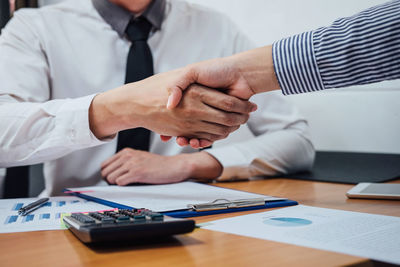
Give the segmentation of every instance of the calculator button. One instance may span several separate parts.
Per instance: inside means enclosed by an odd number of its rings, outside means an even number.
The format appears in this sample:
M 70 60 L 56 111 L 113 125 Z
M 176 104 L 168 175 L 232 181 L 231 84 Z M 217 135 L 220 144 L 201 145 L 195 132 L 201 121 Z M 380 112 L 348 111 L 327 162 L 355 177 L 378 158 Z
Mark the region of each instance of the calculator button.
M 156 213 L 152 213 L 154 214 L 150 214 L 150 219 L 154 221 L 154 220 L 158 221 L 162 221 L 164 216 L 162 214 Z
M 95 220 L 92 218 L 86 215 L 82 214 L 71 214 L 71 218 L 72 217 L 77 220 L 81 222 L 82 223 L 86 224 L 95 223 Z
M 101 218 L 101 222 L 104 223 L 114 223 L 114 219 L 110 217 L 106 216 L 108 217 L 105 217 Z
M 132 211 L 128 210 L 120 210 L 119 213 L 122 214 L 132 217 L 136 214 Z
M 133 217 L 135 221 L 141 221 L 146 220 L 146 217 L 143 215 L 136 215 Z
M 130 217 L 129 216 L 121 215 L 117 217 L 116 220 L 118 222 L 126 222 L 130 220 Z

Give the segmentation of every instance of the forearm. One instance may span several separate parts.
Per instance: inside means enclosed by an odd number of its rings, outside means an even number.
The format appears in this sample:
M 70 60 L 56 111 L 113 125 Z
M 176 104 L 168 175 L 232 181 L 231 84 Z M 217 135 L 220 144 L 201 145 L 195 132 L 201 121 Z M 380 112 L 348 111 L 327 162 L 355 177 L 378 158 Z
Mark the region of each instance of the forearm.
M 248 178 L 261 175 L 266 176 L 272 176 L 280 174 L 285 174 L 303 170 L 307 170 L 311 168 L 314 157 L 314 148 L 310 141 L 302 135 L 300 130 L 291 130 L 286 129 L 270 133 L 267 133 L 251 139 L 238 143 L 217 148 L 210 149 L 208 152 L 221 162 L 224 168 L 224 171 L 221 176 L 221 180 L 226 180 L 240 178 Z
M 286 129 L 266 135 L 264 141 L 265 145 L 261 146 L 258 150 L 258 155 L 255 155 L 254 159 L 251 163 L 250 168 L 252 175 L 262 175 L 271 176 L 294 173 L 298 172 L 311 170 L 315 155 L 314 147 L 309 138 L 304 135 L 301 130 L 293 129 L 288 130 Z
M 133 119 L 141 116 L 131 116 L 130 118 L 131 112 L 126 111 L 131 107 L 126 107 L 126 103 L 124 103 L 118 98 L 119 94 L 113 94 L 114 90 L 112 90 L 107 92 L 101 93 L 95 96 L 89 108 L 89 122 L 90 128 L 93 133 L 97 138 L 102 139 L 115 136 L 118 132 L 125 129 L 139 127 L 139 123 Z
M 280 86 L 284 94 L 293 94 L 365 84 L 400 78 L 400 48 L 399 44 L 400 36 L 399 26 L 400 20 L 400 1 L 393 1 L 366 10 L 351 17 L 338 19 L 330 26 L 320 28 L 314 31 L 307 32 L 278 41 L 273 44 L 273 63 Z
M 0 167 L 6 167 L 33 164 L 55 159 L 65 155 L 75 150 L 102 144 L 102 142 L 95 138 L 89 129 L 88 116 L 87 110 L 93 96 L 89 96 L 76 99 L 54 100 L 42 103 L 35 103 L 11 101 L 11 97 L 3 96 L 1 100 L 0 109 L 0 126 L 2 130 L 0 136 Z

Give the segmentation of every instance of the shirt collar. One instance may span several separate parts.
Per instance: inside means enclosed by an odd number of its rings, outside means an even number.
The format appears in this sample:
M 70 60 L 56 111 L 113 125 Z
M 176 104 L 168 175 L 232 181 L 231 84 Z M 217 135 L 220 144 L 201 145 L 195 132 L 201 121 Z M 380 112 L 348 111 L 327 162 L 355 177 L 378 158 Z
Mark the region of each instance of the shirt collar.
M 124 36 L 126 28 L 131 18 L 135 15 L 127 10 L 113 3 L 108 0 L 92 0 L 93 5 L 98 12 L 101 16 L 120 36 Z M 153 25 L 153 29 L 160 30 L 164 15 L 165 8 L 166 4 L 166 0 L 153 0 L 150 4 L 148 8 L 144 11 L 142 15 Z

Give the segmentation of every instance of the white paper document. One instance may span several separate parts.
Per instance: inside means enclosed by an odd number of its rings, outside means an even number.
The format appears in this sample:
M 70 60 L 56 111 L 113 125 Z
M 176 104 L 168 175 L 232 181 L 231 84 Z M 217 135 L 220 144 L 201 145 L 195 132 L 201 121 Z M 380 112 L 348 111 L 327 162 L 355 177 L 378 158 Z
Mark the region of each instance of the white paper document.
M 110 209 L 110 207 L 95 203 L 95 202 L 88 201 L 75 197 L 67 196 L 65 197 L 51 197 L 49 201 L 38 209 L 25 216 L 18 215 L 18 210 L 22 207 L 37 200 L 37 198 L 4 199 L 0 201 L 0 233 L 20 232 L 31 231 L 66 229 L 62 226 L 61 217 L 63 213 L 95 211 Z
M 124 187 L 118 186 L 96 186 L 90 187 L 68 188 L 68 190 L 79 192 L 86 195 L 128 206 L 136 208 L 146 208 L 154 211 L 161 212 L 187 209 L 187 204 L 196 204 L 210 202 L 219 199 L 235 200 L 240 199 L 259 198 L 263 198 L 267 201 L 282 200 L 286 198 L 278 198 L 236 190 L 228 189 L 210 185 L 191 182 L 184 182 L 180 183 L 159 185 L 150 185 L 128 186 Z
M 299 205 L 291 207 L 265 212 L 223 219 L 203 224 L 202 228 L 212 230 L 268 240 L 348 254 L 377 260 L 391 263 L 400 264 L 400 217 L 386 216 L 336 210 Z

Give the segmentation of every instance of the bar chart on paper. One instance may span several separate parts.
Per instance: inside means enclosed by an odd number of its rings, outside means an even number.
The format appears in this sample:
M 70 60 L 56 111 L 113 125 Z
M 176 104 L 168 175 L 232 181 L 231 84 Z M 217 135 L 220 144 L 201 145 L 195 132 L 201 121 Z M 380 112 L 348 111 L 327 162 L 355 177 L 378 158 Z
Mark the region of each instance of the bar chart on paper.
M 43 204 L 40 208 L 25 216 L 18 215 L 18 210 L 22 207 L 36 200 L 35 198 L 17 199 L 10 199 L 0 200 L 0 233 L 17 232 L 43 230 L 51 230 L 64 229 L 63 225 L 61 221 L 62 214 L 66 213 L 77 212 L 95 211 L 109 209 L 110 207 L 74 197 L 69 196 L 65 197 L 52 197 L 47 203 Z

